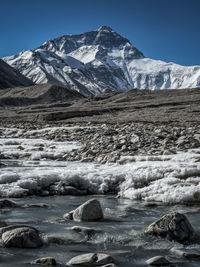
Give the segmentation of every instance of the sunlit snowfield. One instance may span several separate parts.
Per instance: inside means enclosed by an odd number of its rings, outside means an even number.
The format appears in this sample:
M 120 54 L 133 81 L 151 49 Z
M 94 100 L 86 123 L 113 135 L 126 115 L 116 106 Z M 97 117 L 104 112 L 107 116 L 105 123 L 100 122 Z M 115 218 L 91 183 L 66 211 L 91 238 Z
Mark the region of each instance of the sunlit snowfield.
M 169 249 L 175 246 L 182 247 L 181 245 L 164 240 L 147 239 L 141 234 L 145 227 L 169 211 L 175 210 L 186 214 L 195 230 L 200 230 L 199 222 L 200 180 L 200 149 L 193 150 L 175 155 L 125 157 L 120 159 L 117 163 L 100 165 L 93 163 L 58 161 L 68 151 L 79 148 L 81 144 L 73 142 L 63 142 L 35 139 L 8 138 L 13 129 L 5 129 L 4 134 L 0 140 L 0 151 L 10 159 L 0 161 L 5 165 L 0 168 L 0 197 L 10 197 L 22 205 L 29 203 L 45 203 L 50 205 L 46 208 L 18 208 L 10 210 L 2 210 L 0 219 L 10 224 L 23 224 L 35 226 L 46 236 L 54 236 L 63 238 L 64 244 L 50 244 L 38 249 L 9 249 L 1 248 L 1 254 L 2 262 L 0 266 L 26 266 L 31 261 L 41 256 L 53 256 L 59 263 L 64 264 L 71 258 L 82 253 L 104 251 L 113 256 L 118 266 L 146 266 L 145 260 L 155 255 L 167 255 L 173 262 L 177 262 L 177 266 L 199 266 L 200 261 L 190 261 L 174 258 Z M 72 221 L 63 221 L 62 216 L 92 197 L 91 194 L 97 194 L 104 211 L 105 219 L 97 223 L 81 223 L 81 225 L 96 229 L 100 231 L 90 238 L 72 231 L 71 227 L 78 224 Z M 66 196 L 62 195 L 64 185 L 69 185 L 89 194 L 84 196 Z M 144 207 L 144 201 L 156 201 L 163 202 L 157 207 Z M 200 244 L 192 244 L 190 248 L 200 248 Z M 41 143 L 45 146 L 43 151 L 38 150 Z M 191 207 L 185 206 L 189 203 L 193 203 Z M 164 203 L 175 204 L 170 206 Z

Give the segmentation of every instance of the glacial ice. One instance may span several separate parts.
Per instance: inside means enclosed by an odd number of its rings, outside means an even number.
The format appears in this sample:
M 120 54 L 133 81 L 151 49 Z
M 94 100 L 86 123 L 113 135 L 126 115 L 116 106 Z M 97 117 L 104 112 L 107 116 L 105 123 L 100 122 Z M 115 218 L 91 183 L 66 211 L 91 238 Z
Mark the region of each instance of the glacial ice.
M 0 149 L 1 153 L 8 157 L 14 158 L 14 160 L 2 160 L 9 165 L 0 168 L 0 197 L 22 197 L 43 192 L 48 195 L 54 187 L 54 194 L 61 194 L 62 188 L 69 185 L 79 189 L 86 190 L 90 193 L 98 194 L 117 193 L 121 198 L 138 199 L 148 201 L 156 201 L 168 203 L 179 203 L 200 202 L 200 149 L 192 149 L 187 152 L 181 152 L 174 155 L 146 156 L 136 156 L 122 157 L 116 164 L 101 164 L 78 162 L 54 161 L 64 155 L 68 151 L 75 149 L 79 149 L 80 144 L 73 142 L 62 142 L 39 139 L 28 139 L 17 137 L 19 138 L 0 138 Z M 43 151 L 36 150 L 43 143 Z M 6 131 L 9 133 L 17 129 L 11 129 Z M 56 131 L 56 128 L 51 130 Z

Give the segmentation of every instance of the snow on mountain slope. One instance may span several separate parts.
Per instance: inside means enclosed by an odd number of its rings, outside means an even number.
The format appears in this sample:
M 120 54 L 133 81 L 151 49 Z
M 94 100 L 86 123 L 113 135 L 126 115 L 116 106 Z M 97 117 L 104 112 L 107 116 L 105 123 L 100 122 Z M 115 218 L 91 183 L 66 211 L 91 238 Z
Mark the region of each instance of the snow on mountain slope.
M 21 52 L 20 54 L 4 58 L 5 61 L 24 75 L 36 83 L 43 83 L 52 82 L 64 85 L 85 94 L 95 94 L 115 91 L 128 90 L 133 88 L 146 89 L 183 88 L 194 88 L 200 86 L 200 66 L 193 66 L 187 67 L 172 63 L 168 63 L 158 60 L 147 58 L 125 38 L 121 36 L 110 28 L 111 27 L 103 26 L 97 30 L 77 35 L 65 35 L 55 39 L 47 41 L 41 46 L 33 50 Z

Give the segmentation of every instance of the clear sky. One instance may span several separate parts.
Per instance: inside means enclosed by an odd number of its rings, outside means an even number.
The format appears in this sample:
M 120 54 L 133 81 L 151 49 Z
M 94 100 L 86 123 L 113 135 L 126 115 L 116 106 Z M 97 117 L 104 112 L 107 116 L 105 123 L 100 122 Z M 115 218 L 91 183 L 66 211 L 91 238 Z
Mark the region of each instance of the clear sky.
M 109 26 L 122 35 L 130 40 L 137 48 L 143 52 L 146 57 L 163 60 L 168 62 L 172 61 L 184 65 L 200 65 L 200 0 L 0 0 L 0 57 L 16 54 L 23 50 L 33 49 L 40 45 L 47 40 L 55 38 L 65 34 L 76 34 L 96 29 L 103 25 Z

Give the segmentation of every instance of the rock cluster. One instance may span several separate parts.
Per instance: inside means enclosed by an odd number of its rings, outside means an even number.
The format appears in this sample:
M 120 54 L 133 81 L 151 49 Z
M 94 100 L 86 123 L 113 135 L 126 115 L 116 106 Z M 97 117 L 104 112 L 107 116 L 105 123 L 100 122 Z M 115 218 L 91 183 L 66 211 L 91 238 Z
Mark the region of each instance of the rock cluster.
M 175 241 L 180 243 L 184 243 L 187 241 L 191 241 L 195 233 L 191 225 L 186 216 L 177 212 L 172 212 L 165 215 L 160 219 L 151 224 L 145 231 L 145 235 L 151 235 L 155 237 L 167 238 L 171 241 Z M 48 238 L 48 236 L 42 238 L 40 233 L 36 228 L 25 225 L 16 225 L 4 226 L 4 223 L 0 228 L 1 241 L 3 246 L 7 248 L 13 247 L 18 248 L 39 248 L 44 244 L 48 244 L 52 243 L 57 244 L 65 244 L 65 241 L 56 237 Z M 100 221 L 104 217 L 102 208 L 100 202 L 96 199 L 90 199 L 66 215 L 64 215 L 64 218 L 70 219 L 80 223 L 82 222 L 95 221 Z M 90 253 L 78 255 L 74 257 L 65 264 L 68 266 L 87 266 L 116 267 L 111 256 L 105 253 L 98 252 L 96 253 Z M 200 258 L 200 252 L 196 250 L 186 249 L 179 249 L 175 247 L 168 251 L 178 257 L 189 259 L 193 259 Z M 84 235 L 88 240 L 97 233 L 100 232 L 96 229 L 83 226 L 80 224 L 71 227 L 71 230 L 77 233 Z M 161 266 L 170 265 L 171 263 L 168 259 L 162 256 L 156 256 L 147 260 L 146 263 L 151 266 Z M 35 260 L 31 263 L 49 266 L 59 265 L 53 257 L 42 257 Z M 14 201 L 15 205 L 9 205 L 15 208 L 21 208 L 25 206 L 19 206 Z M 40 203 L 35 205 L 37 207 L 46 207 Z M 3 203 L 8 203 L 4 201 Z

